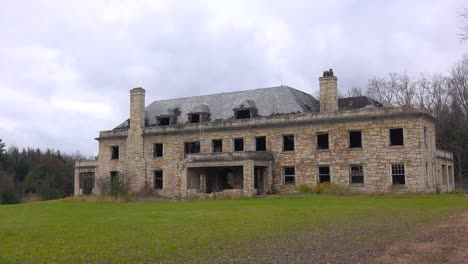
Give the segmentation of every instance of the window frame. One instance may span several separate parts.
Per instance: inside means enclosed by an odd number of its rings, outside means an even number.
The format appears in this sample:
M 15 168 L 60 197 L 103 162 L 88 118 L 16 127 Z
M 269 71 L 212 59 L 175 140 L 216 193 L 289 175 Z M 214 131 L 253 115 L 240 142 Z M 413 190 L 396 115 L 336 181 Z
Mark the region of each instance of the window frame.
M 293 134 L 283 134 L 282 137 L 282 152 L 294 152 L 295 150 L 295 135 Z M 285 149 L 285 138 L 287 138 L 288 137 L 292 137 L 292 149 L 288 150 Z
M 162 169 L 155 169 L 153 173 L 153 189 L 156 190 L 163 190 L 164 188 L 164 174 Z M 160 173 L 160 179 L 157 179 L 158 177 L 157 173 Z M 160 182 L 160 186 L 159 183 L 157 186 L 157 180 L 161 181 Z
M 190 141 L 184 142 L 184 151 L 185 155 L 201 153 L 201 145 L 200 141 L 194 140 L 195 141 Z M 198 151 L 196 152 L 190 152 L 186 151 L 189 149 L 189 150 L 191 149 L 186 147 L 189 146 L 190 148 L 190 144 L 196 144 L 194 145 L 198 146 Z
M 221 139 L 212 139 L 212 153 L 222 153 L 223 151 L 223 140 Z M 220 151 L 216 151 L 215 146 L 215 141 L 221 142 L 220 143 Z
M 164 144 L 162 143 L 154 143 L 153 146 L 153 158 L 162 158 L 164 155 Z M 158 156 L 157 153 L 157 145 L 160 145 L 161 147 L 161 155 Z
M 109 174 L 110 183 L 112 184 L 113 179 L 115 178 L 119 178 L 120 176 L 120 172 L 118 171 L 110 171 Z
M 120 158 L 120 149 L 119 145 L 114 145 L 110 146 L 111 150 L 110 148 L 111 154 L 111 160 L 119 160 Z M 117 149 L 117 152 L 114 152 L 115 149 Z M 116 157 L 114 157 L 114 154 L 116 154 Z
M 391 175 L 392 185 L 395 186 L 405 186 L 406 184 L 406 171 L 405 164 L 403 163 L 392 163 L 390 167 L 391 171 Z M 395 178 L 395 177 L 399 177 L 399 176 L 403 176 L 403 183 L 395 183 L 398 182 Z M 401 166 L 400 168 L 396 168 L 396 166 Z M 401 175 L 401 170 L 404 173 L 402 174 Z M 396 172 L 400 172 L 400 173 L 394 173 Z M 395 165 L 395 169 L 394 167 Z
M 331 166 L 329 165 L 320 165 L 318 166 L 317 167 L 317 181 L 319 184 L 329 182 L 327 183 L 331 183 Z M 320 173 L 320 168 L 328 168 L 328 174 Z M 321 181 L 321 177 L 324 176 L 328 176 L 329 181 Z
M 286 185 L 296 185 L 296 177 L 295 166 L 283 166 L 283 184 Z M 292 169 L 294 173 L 292 174 L 286 174 L 286 170 L 288 169 Z M 292 178 L 292 181 L 287 181 L 286 179 L 288 178 Z
M 236 152 L 241 152 L 245 151 L 245 143 L 244 138 L 240 137 L 242 138 L 233 138 L 233 151 Z M 241 140 L 242 144 L 242 150 L 236 150 L 236 141 L 238 141 Z
M 255 151 L 267 151 L 267 145 L 266 136 L 259 136 L 255 137 Z M 261 138 L 265 139 L 264 140 L 264 148 L 263 150 L 259 150 L 258 147 L 258 143 L 257 143 L 258 141 L 257 140 Z
M 364 185 L 365 181 L 364 169 L 364 165 L 362 164 L 350 164 L 349 167 L 349 180 L 351 185 Z M 353 182 L 353 177 L 362 177 L 362 182 Z M 353 167 L 360 167 L 360 171 L 358 173 L 354 173 L 353 175 Z
M 400 127 L 396 127 L 394 128 L 390 128 L 388 129 L 389 141 L 389 146 L 392 147 L 404 147 L 405 145 L 405 133 L 404 128 Z M 394 130 L 398 130 L 396 129 L 401 129 L 402 144 L 392 144 L 392 135 L 391 131 Z
M 237 109 L 239 110 L 235 110 L 235 118 L 236 120 L 251 119 L 253 115 L 251 109 Z M 242 117 L 245 115 L 239 115 L 239 113 L 247 113 L 247 112 L 249 113 L 249 117 Z
M 330 149 L 330 136 L 328 132 L 319 132 L 315 133 L 316 135 L 316 149 L 318 150 L 325 151 Z M 322 135 L 327 135 L 327 148 L 320 148 L 319 145 L 319 136 L 324 136 Z
M 363 135 L 362 130 L 349 130 L 348 133 L 348 148 L 351 149 L 362 149 L 363 147 Z M 351 146 L 351 133 L 356 133 L 359 132 L 360 136 L 360 142 L 359 146 Z

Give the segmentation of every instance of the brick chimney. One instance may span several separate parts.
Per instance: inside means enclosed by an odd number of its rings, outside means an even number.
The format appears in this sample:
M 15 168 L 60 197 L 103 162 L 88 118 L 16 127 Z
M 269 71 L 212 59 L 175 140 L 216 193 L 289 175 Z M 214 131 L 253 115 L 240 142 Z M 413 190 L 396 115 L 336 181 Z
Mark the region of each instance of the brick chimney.
M 319 77 L 320 91 L 320 112 L 338 112 L 338 100 L 337 81 L 337 77 L 334 76 L 332 68 L 323 72 L 323 77 Z

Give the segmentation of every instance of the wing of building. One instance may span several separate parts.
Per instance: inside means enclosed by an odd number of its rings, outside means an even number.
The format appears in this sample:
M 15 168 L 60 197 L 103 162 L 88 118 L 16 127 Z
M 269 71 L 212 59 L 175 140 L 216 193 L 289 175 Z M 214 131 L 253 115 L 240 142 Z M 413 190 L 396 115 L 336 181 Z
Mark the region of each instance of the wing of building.
M 302 185 L 313 186 L 326 182 L 348 187 L 355 192 L 379 192 L 420 193 L 448 192 L 454 190 L 453 165 L 452 154 L 436 149 L 435 120 L 429 113 L 414 107 L 385 107 L 380 103 L 365 96 L 338 98 L 337 79 L 330 68 L 319 78 L 320 100 L 307 93 L 285 86 L 156 101 L 145 107 L 145 89 L 139 88 L 130 89 L 130 117 L 111 130 L 99 132 L 99 149 L 98 161 L 77 161 L 75 172 L 75 195 L 107 192 L 112 179 L 122 179 L 132 192 L 147 192 L 169 197 L 184 198 L 249 196 L 280 191 L 293 191 Z

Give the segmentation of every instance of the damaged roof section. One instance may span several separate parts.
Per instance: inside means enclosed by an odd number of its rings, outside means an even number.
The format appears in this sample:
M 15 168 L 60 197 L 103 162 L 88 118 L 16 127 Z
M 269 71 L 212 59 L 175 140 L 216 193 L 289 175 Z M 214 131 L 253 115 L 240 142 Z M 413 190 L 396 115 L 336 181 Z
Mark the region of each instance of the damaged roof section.
M 189 97 L 155 101 L 145 108 L 145 122 L 146 126 L 154 126 L 158 125 L 158 118 L 165 117 L 171 117 L 171 124 L 183 124 L 190 123 L 190 116 L 194 113 L 209 113 L 209 121 L 216 121 L 236 119 L 236 111 L 243 108 L 256 110 L 252 113 L 252 117 L 264 117 L 281 115 L 299 113 L 319 112 L 319 101 L 311 95 L 288 86 L 275 86 L 277 87 L 264 88 L 234 92 L 206 95 Z M 364 96 L 358 97 L 342 98 L 338 100 L 339 110 L 350 110 L 368 107 L 382 107 L 382 104 Z M 129 126 L 128 119 L 114 129 L 124 129 Z

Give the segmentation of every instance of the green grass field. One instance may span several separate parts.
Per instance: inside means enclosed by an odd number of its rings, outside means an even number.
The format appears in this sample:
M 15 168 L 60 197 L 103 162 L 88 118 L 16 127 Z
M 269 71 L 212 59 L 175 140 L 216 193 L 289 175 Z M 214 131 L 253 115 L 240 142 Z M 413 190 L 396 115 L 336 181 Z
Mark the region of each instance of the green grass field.
M 100 201 L 90 202 L 63 200 L 16 205 L 0 205 L 0 263 L 150 263 L 263 262 L 301 262 L 342 261 L 348 259 L 366 259 L 375 255 L 388 244 L 400 239 L 405 239 L 416 229 L 455 213 L 468 210 L 468 200 L 459 195 L 415 196 L 341 196 L 296 195 L 234 200 L 170 201 L 118 203 Z

